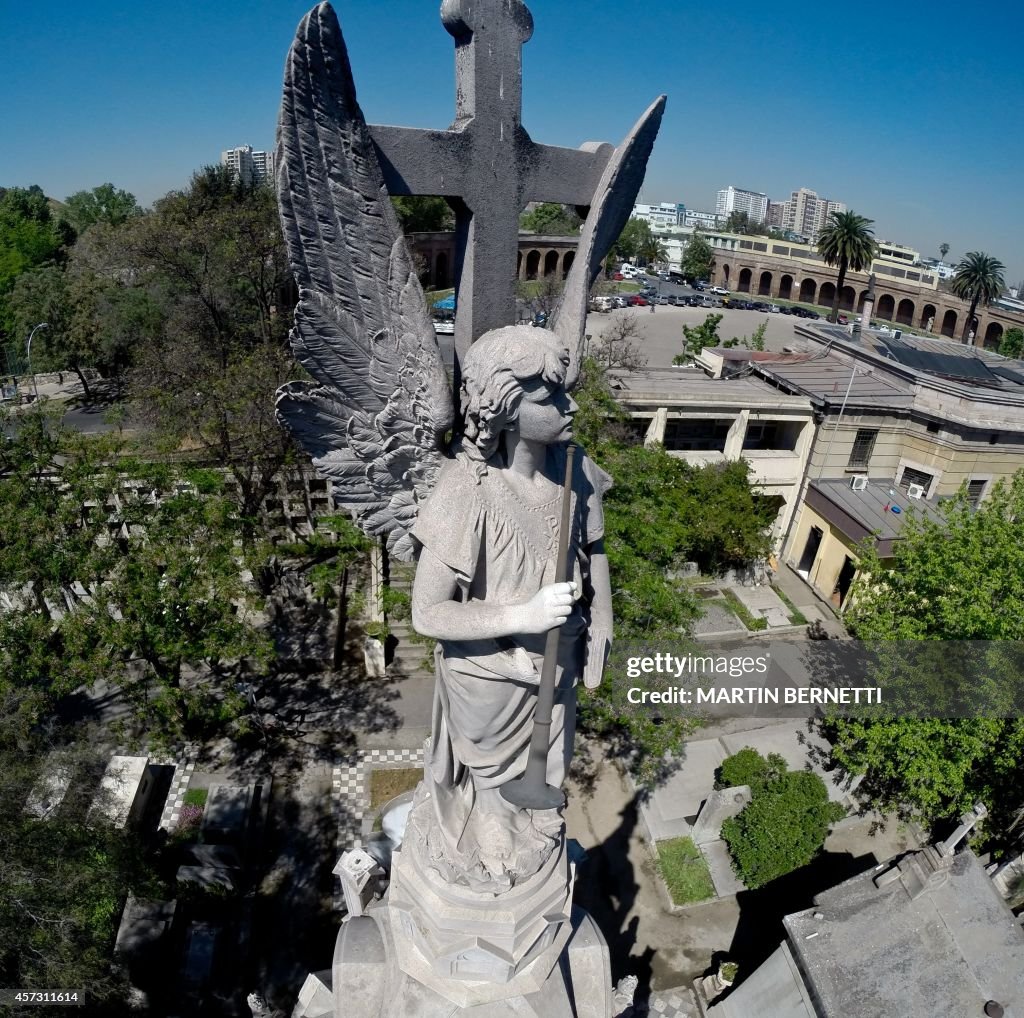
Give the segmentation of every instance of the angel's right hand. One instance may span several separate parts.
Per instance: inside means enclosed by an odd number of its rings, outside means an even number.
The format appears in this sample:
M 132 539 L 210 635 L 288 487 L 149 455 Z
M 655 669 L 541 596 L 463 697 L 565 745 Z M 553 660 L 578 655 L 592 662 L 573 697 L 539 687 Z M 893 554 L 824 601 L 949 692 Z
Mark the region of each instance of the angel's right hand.
M 522 616 L 522 625 L 521 632 L 525 634 L 541 634 L 563 624 L 571 614 L 576 597 L 576 584 L 572 582 L 561 582 L 544 586 L 527 602 L 521 606 Z

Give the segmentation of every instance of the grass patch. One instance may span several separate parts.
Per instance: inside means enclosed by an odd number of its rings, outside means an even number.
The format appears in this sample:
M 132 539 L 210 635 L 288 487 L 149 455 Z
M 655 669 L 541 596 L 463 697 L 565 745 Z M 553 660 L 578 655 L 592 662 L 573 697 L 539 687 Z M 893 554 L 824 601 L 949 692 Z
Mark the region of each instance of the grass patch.
M 789 611 L 789 620 L 791 625 L 806 625 L 808 620 L 785 593 L 780 589 L 773 586 L 772 588 L 787 607 Z
M 761 631 L 767 629 L 767 621 L 763 618 L 754 618 L 730 588 L 723 588 L 722 593 L 730 609 L 749 631 Z
M 372 771 L 370 775 L 370 809 L 377 809 L 402 793 L 413 790 L 423 777 L 423 768 L 379 768 Z
M 208 789 L 201 788 L 187 790 L 184 797 L 184 805 L 196 806 L 201 808 L 205 807 L 208 797 Z
M 701 853 L 688 836 L 656 842 L 658 857 L 658 868 L 667 886 L 674 904 L 683 905 L 705 900 L 715 896 L 714 886 L 706 863 Z

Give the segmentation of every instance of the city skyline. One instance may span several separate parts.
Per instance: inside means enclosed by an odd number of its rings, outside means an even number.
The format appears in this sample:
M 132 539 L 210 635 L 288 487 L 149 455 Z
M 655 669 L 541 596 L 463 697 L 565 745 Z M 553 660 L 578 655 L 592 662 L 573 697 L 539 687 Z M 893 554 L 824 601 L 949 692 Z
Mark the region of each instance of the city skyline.
M 921 21 L 910 12 L 872 2 L 850 10 L 824 10 L 805 2 L 788 3 L 766 24 L 760 9 L 744 2 L 728 16 L 656 2 L 635 11 L 604 0 L 594 0 L 585 19 L 570 5 L 531 0 L 535 35 L 524 47 L 523 123 L 535 140 L 574 147 L 589 139 L 618 142 L 657 93 L 668 93 L 667 111 L 638 202 L 680 201 L 695 209 L 714 210 L 717 191 L 731 184 L 782 200 L 799 186 L 841 199 L 850 209 L 873 220 L 876 236 L 934 255 L 945 241 L 955 262 L 969 250 L 984 250 L 1005 263 L 1007 286 L 1024 276 L 1024 208 L 1000 196 L 1013 196 L 1024 143 L 1014 124 L 1024 96 L 1010 33 L 989 30 L 1013 13 L 1006 3 L 977 23 L 943 0 Z M 86 9 L 55 0 L 43 28 L 28 7 L 10 9 L 0 50 L 13 142 L 0 153 L 0 186 L 38 185 L 57 200 L 108 181 L 131 192 L 146 206 L 236 145 L 272 150 L 285 53 L 310 0 L 226 2 L 211 8 L 186 0 L 140 11 L 99 0 Z M 454 110 L 453 40 L 441 27 L 436 2 L 393 0 L 384 21 L 373 4 L 336 3 L 348 42 L 361 105 L 370 122 L 437 128 L 449 126 Z

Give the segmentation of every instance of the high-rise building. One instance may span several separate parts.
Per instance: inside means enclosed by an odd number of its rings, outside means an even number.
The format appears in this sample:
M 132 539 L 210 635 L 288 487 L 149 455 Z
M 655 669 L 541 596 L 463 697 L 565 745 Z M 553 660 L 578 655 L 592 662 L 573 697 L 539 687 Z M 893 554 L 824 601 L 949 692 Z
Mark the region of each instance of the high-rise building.
M 768 227 L 781 230 L 784 222 L 787 202 L 777 202 L 769 200 L 765 218 L 765 222 Z
M 221 165 L 226 166 L 247 186 L 257 182 L 272 185 L 274 181 L 275 163 L 275 156 L 274 152 L 254 151 L 251 146 L 246 145 L 221 152 Z
M 792 192 L 790 198 L 784 205 L 782 220 L 782 228 L 807 237 L 811 243 L 816 242 L 818 236 L 827 225 L 832 212 L 845 212 L 848 207 L 843 203 L 818 196 L 815 191 L 805 188 L 801 188 Z
M 751 223 L 762 223 L 767 217 L 769 200 L 766 194 L 737 188 L 731 185 L 726 188 L 719 190 L 717 196 L 716 213 L 720 216 L 727 217 L 734 212 L 746 213 Z

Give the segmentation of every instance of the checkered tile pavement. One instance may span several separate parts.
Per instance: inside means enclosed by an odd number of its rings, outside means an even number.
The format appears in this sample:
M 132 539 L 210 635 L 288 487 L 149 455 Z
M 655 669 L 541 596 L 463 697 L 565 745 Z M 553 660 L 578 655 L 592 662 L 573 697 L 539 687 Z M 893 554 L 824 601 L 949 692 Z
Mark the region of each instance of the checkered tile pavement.
M 175 769 L 166 801 L 161 816 L 158 829 L 172 833 L 176 826 L 192 774 L 196 765 L 195 755 L 196 749 L 192 746 L 186 746 L 169 756 L 155 756 L 150 759 L 153 764 L 173 765 Z
M 368 778 L 370 770 L 379 767 L 423 766 L 424 751 L 421 747 L 414 749 L 367 749 L 346 763 L 336 765 L 333 769 L 332 780 L 335 807 L 338 818 L 338 839 L 337 844 L 339 853 L 350 849 L 363 847 L 363 840 L 368 832 L 365 828 L 373 820 L 368 814 L 369 799 Z
M 645 1008 L 636 1008 L 636 1018 L 696 1018 L 699 1014 L 692 992 L 689 988 L 681 987 L 676 989 L 652 993 Z

